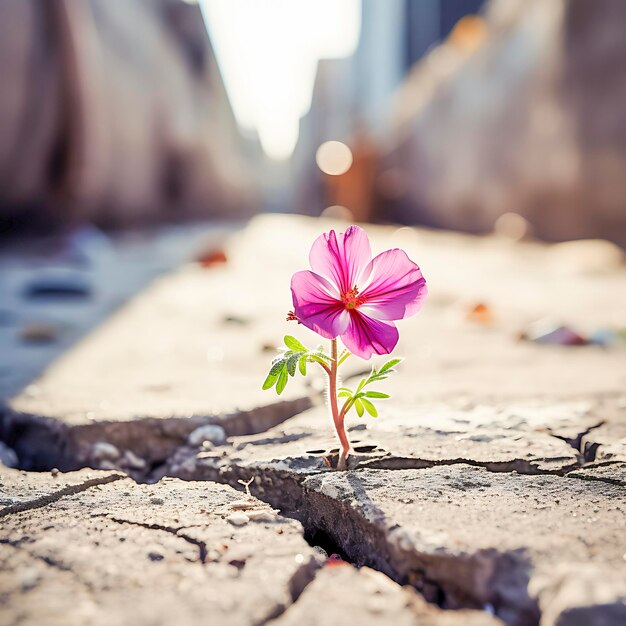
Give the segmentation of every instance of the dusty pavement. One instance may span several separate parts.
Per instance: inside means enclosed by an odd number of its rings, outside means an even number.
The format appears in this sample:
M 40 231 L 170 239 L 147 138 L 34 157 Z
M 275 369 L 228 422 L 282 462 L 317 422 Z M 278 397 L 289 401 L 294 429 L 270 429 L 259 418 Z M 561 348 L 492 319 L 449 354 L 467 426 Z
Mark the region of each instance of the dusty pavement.
M 315 335 L 283 319 L 290 306 L 290 273 L 306 267 L 309 243 L 331 223 L 293 217 L 259 217 L 226 244 L 226 264 L 187 265 L 155 282 L 6 403 L 0 426 L 4 457 L 24 470 L 3 470 L 0 526 L 2 619 L 9 623 L 168 623 L 172 621 L 244 624 L 320 624 L 347 616 L 361 623 L 601 626 L 626 623 L 626 344 L 615 332 L 626 327 L 626 272 L 618 251 L 599 241 L 552 246 L 391 227 L 368 227 L 374 252 L 400 245 L 422 266 L 431 292 L 421 314 L 400 324 L 401 341 L 396 354 L 406 357 L 395 379 L 383 383 L 392 394 L 377 418 L 350 418 L 348 427 L 356 450 L 349 473 L 332 470 L 334 439 L 322 400 L 322 377 L 296 378 L 281 397 L 259 390 L 275 347 L 288 332 L 315 346 Z M 547 345 L 520 339 L 520 333 L 543 335 L 547 326 L 565 325 L 599 342 L 581 346 Z M 366 365 L 355 360 L 346 364 L 346 379 L 359 374 Z M 322 549 L 357 565 L 325 563 Z M 249 482 L 253 499 L 246 499 L 241 481 Z M 81 467 L 100 469 L 89 479 Z

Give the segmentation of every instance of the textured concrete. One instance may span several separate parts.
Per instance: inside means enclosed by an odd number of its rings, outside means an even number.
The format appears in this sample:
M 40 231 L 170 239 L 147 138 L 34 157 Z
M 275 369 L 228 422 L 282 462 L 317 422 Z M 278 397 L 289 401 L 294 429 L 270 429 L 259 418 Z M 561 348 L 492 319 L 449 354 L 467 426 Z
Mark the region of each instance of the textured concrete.
M 80 473 L 49 478 L 42 474 L 26 477 L 8 469 L 1 474 L 4 493 L 25 505 L 18 511 L 15 503 L 0 511 L 0 585 L 3 601 L 1 624 L 193 624 L 205 619 L 224 624 L 259 624 L 283 611 L 299 594 L 323 559 L 303 540 L 300 524 L 277 516 L 268 506 L 255 500 L 248 501 L 230 487 L 208 483 L 183 483 L 169 478 L 156 485 L 137 485 L 130 480 L 101 473 Z M 240 526 L 231 523 L 235 513 L 250 520 Z M 42 506 L 41 493 L 48 495 L 48 502 Z M 69 486 L 74 488 L 69 494 L 58 495 Z
M 259 390 L 277 344 L 287 332 L 314 346 L 315 335 L 283 318 L 290 305 L 290 273 L 305 266 L 310 241 L 331 223 L 273 215 L 255 220 L 226 246 L 227 263 L 213 267 L 187 266 L 151 287 L 8 403 L 0 422 L 2 440 L 16 452 L 21 467 L 49 469 L 58 462 L 114 470 L 96 475 L 4 472 L 1 522 L 5 563 L 0 591 L 25 624 L 40 622 L 48 604 L 61 615 L 64 594 L 79 578 L 92 586 L 76 594 L 77 618 L 144 624 L 193 621 L 208 613 L 216 623 L 326 623 L 348 614 L 361 623 L 438 624 L 504 624 L 519 626 L 614 626 L 625 620 L 626 543 L 623 506 L 626 486 L 626 346 L 618 338 L 609 345 L 557 346 L 519 340 L 520 332 L 542 317 L 590 335 L 597 329 L 620 329 L 626 316 L 626 273 L 623 268 L 541 245 L 369 226 L 374 251 L 403 246 L 422 266 L 431 288 L 425 309 L 415 318 L 401 322 L 400 371 L 376 388 L 394 396 L 379 404 L 380 418 L 348 416 L 348 430 L 355 449 L 348 472 L 335 472 L 337 442 L 322 399 L 323 373 L 291 380 L 283 397 Z M 15 573 L 25 569 L 45 577 L 25 604 Z M 351 358 L 344 367 L 344 384 L 354 385 L 370 365 Z M 333 563 L 322 569 L 321 549 L 378 573 Z M 245 553 L 227 563 L 214 543 L 233 542 Z M 480 318 L 467 313 L 481 301 L 489 312 Z M 297 522 L 276 519 L 276 511 L 301 521 L 308 545 Z M 241 481 L 249 483 L 254 502 L 244 499 Z M 293 569 L 298 553 L 312 566 Z M 125 475 L 158 484 L 136 486 Z M 203 585 L 218 590 L 207 599 Z

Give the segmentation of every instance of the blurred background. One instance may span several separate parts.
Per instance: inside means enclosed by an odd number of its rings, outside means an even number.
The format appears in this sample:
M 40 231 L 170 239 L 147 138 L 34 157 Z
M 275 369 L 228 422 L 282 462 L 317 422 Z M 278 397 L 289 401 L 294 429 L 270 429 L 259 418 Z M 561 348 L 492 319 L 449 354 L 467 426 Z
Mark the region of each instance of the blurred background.
M 0 232 L 4 242 L 24 233 L 69 233 L 89 226 L 106 231 L 202 220 L 240 220 L 264 211 L 338 216 L 361 221 L 414 224 L 479 233 L 499 232 L 515 238 L 531 236 L 548 241 L 601 237 L 626 246 L 626 38 L 626 4 L 621 0 L 268 0 L 0 0 Z
M 469 318 L 492 319 L 494 306 L 534 310 L 510 323 L 506 337 L 537 335 L 540 341 L 570 345 L 611 344 L 626 318 L 615 281 L 623 270 L 626 233 L 626 1 L 613 0 L 0 0 L 0 401 L 24 389 L 59 356 L 159 276 L 188 263 L 235 272 L 242 254 L 230 252 L 229 243 L 254 216 L 266 213 L 245 229 L 251 263 L 229 291 L 198 283 L 209 299 L 198 310 L 200 329 L 208 313 L 249 294 L 243 310 L 249 311 L 255 288 L 268 282 L 264 271 L 303 268 L 309 239 L 339 220 L 391 225 L 381 248 L 399 245 L 414 253 L 431 281 L 431 305 L 456 302 L 470 286 Z M 531 247 L 557 241 L 545 255 L 559 259 L 559 272 L 552 277 L 545 262 L 535 262 L 544 272 L 525 287 Z M 277 321 L 290 305 L 287 275 L 274 302 L 254 303 L 259 315 Z M 552 313 L 549 327 L 536 332 L 526 324 Z M 481 254 L 492 247 L 498 250 L 482 265 Z M 480 281 L 470 274 L 474 262 L 479 264 Z M 289 260 L 289 244 L 303 254 Z M 239 319 L 243 313 L 228 311 L 224 319 Z M 557 286 L 574 306 L 555 296 Z M 503 295 L 510 281 L 516 298 Z

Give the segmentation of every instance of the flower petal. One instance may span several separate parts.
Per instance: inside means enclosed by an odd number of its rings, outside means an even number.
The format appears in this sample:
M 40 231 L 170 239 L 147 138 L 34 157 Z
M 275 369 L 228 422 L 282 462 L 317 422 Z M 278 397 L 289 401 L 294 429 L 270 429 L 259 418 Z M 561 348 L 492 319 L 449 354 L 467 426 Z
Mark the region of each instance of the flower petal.
M 427 294 L 426 282 L 419 267 L 411 261 L 402 249 L 390 249 L 376 256 L 368 265 L 364 273 L 370 276 L 369 283 L 360 294 L 364 300 L 363 305 L 358 309 L 363 313 L 379 320 L 399 320 L 417 313 L 421 307 Z
M 337 287 L 341 294 L 345 294 L 355 286 L 359 277 L 371 259 L 371 250 L 369 240 L 364 230 L 357 226 L 352 225 L 343 233 L 336 234 L 333 230 L 318 237 L 313 244 L 309 256 L 310 265 L 313 271 L 333 282 Z
M 334 338 L 344 332 L 349 322 L 349 315 L 342 302 L 338 299 L 339 295 L 335 287 L 324 278 L 310 271 L 301 271 L 294 274 L 291 281 L 291 288 L 294 311 L 300 322 L 315 332 L 326 338 Z
M 345 332 L 341 336 L 341 340 L 349 351 L 356 356 L 367 360 L 374 354 L 389 354 L 397 344 L 399 337 L 399 333 L 393 322 L 386 322 L 373 319 L 363 314 L 358 309 L 350 310 L 350 322 Z

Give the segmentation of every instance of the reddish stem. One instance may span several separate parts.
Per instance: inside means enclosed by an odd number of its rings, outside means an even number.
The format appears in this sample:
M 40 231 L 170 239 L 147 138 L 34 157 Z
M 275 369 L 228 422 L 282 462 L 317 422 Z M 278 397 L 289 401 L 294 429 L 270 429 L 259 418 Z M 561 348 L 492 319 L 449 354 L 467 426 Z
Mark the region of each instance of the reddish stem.
M 344 411 L 339 411 L 337 396 L 337 376 L 338 362 L 337 339 L 331 340 L 331 361 L 329 375 L 329 401 L 334 424 L 341 444 L 341 449 L 338 462 L 337 469 L 343 470 L 347 469 L 347 461 L 350 450 L 350 443 L 346 433 L 344 425 L 345 415 Z

